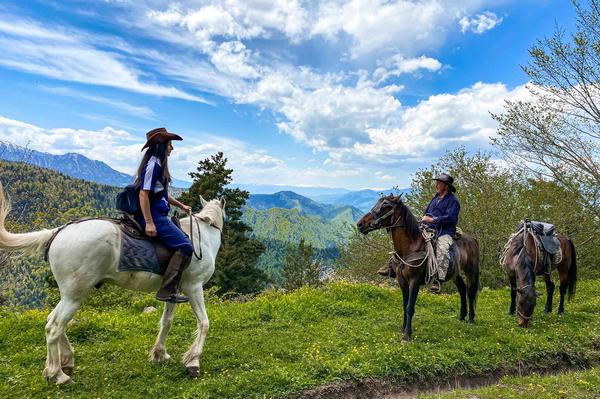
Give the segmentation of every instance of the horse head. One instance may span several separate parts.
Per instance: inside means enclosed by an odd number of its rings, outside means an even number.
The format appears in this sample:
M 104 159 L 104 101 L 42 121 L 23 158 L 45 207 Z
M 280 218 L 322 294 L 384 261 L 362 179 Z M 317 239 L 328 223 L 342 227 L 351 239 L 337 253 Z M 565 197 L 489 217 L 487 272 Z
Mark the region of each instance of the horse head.
M 527 249 L 526 241 L 516 259 L 516 270 L 518 286 L 517 289 L 517 306 L 518 324 L 522 327 L 527 328 L 532 317 L 534 309 L 536 305 L 537 295 L 535 288 L 535 280 L 534 263 Z
M 227 219 L 227 217 L 225 209 L 226 205 L 226 199 L 222 196 L 218 199 L 207 201 L 200 195 L 200 201 L 202 209 L 199 213 L 195 215 L 196 217 L 212 226 L 217 228 L 222 231 L 223 226 Z
M 403 205 L 401 196 L 388 195 L 380 198 L 370 211 L 363 216 L 357 223 L 357 227 L 360 233 L 365 234 L 378 229 L 390 227 L 394 225 L 394 214 L 396 210 Z

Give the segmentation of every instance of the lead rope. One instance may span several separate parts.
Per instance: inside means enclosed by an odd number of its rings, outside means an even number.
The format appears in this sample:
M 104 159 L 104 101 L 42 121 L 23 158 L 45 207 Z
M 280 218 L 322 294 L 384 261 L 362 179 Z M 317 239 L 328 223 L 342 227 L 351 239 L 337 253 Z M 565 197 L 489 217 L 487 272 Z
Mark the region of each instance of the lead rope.
M 437 273 L 438 268 L 437 261 L 431 240 L 435 235 L 435 231 L 429 231 L 425 228 L 421 232 L 426 244 L 426 254 L 422 261 L 418 264 L 412 264 L 404 260 L 397 252 L 394 248 L 392 233 L 390 228 L 390 235 L 389 233 L 391 248 L 392 250 L 390 254 L 404 265 L 413 268 L 417 268 L 422 266 L 427 261 L 427 266 L 425 280 L 426 284 L 430 284 Z

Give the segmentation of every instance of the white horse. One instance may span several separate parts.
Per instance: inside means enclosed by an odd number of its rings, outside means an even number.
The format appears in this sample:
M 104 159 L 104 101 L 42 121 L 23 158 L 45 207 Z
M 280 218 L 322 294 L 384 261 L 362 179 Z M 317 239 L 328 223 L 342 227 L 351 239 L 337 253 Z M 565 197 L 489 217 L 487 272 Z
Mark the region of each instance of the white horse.
M 74 365 L 73 349 L 65 333 L 65 328 L 96 284 L 100 282 L 111 282 L 127 289 L 149 292 L 155 292 L 160 286 L 162 276 L 147 272 L 117 272 L 121 246 L 121 232 L 119 227 L 109 221 L 99 220 L 90 220 L 67 226 L 56 235 L 49 248 L 48 257 L 52 272 L 59 288 L 61 298 L 58 304 L 49 315 L 45 328 L 47 347 L 47 358 L 43 374 L 48 380 L 61 384 L 70 383 Z M 214 273 L 215 259 L 221 243 L 221 235 L 225 214 L 225 201 L 215 199 L 208 202 L 200 197 L 203 208 L 201 212 L 193 215 L 194 222 L 188 217 L 181 219 L 181 227 L 187 232 L 193 229 L 193 245 L 196 252 L 202 254 L 202 261 L 193 256 L 191 263 L 182 275 L 181 288 L 188 296 L 198 325 L 197 337 L 182 358 L 189 376 L 196 377 L 199 373 L 199 358 L 202 352 L 209 325 L 204 301 L 203 286 Z M 0 250 L 42 253 L 53 233 L 59 228 L 19 234 L 7 232 L 5 228 L 5 219 L 10 210 L 10 204 L 0 183 Z M 166 338 L 172 323 L 175 304 L 165 303 L 158 335 L 154 346 L 150 352 L 150 360 L 159 363 L 171 359 L 165 348 Z

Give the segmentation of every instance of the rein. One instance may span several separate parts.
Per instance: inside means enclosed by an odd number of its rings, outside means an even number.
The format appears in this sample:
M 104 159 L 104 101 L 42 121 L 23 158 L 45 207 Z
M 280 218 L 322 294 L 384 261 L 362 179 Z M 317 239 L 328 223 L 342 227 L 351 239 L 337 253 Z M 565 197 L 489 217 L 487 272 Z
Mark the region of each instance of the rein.
M 196 252 L 195 247 L 193 239 L 193 226 L 191 218 L 190 220 L 190 240 L 192 244 L 193 251 L 193 255 L 199 260 L 202 260 L 201 236 L 200 226 L 198 220 L 197 215 L 196 217 L 193 213 L 189 216 L 195 220 L 197 228 L 198 228 L 199 242 L 199 250 L 200 254 L 199 256 Z

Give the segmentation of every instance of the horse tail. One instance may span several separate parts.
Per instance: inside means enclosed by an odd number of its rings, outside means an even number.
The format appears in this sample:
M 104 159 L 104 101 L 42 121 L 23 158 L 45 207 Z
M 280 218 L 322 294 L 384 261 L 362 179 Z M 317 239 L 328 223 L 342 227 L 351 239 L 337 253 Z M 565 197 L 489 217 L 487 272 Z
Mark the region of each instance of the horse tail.
M 576 250 L 574 245 L 571 239 L 567 238 L 571 248 L 572 254 L 571 263 L 568 271 L 567 280 L 567 284 L 568 300 L 570 300 L 574 297 L 576 289 L 577 275 L 577 269 Z
M 45 249 L 45 245 L 51 238 L 54 233 L 57 229 L 48 230 L 46 229 L 38 231 L 26 233 L 11 233 L 6 230 L 5 225 L 6 218 L 11 209 L 10 201 L 6 196 L 2 185 L 0 182 L 0 250 L 9 251 L 41 252 Z

